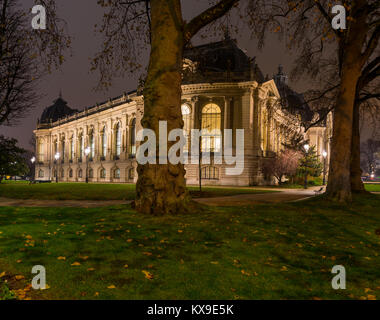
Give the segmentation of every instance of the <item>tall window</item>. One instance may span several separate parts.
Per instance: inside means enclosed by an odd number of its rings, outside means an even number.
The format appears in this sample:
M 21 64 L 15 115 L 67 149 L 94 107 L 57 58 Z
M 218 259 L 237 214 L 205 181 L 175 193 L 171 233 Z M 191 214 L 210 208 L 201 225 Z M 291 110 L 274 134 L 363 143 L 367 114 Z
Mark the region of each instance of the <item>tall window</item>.
M 61 155 L 62 163 L 65 159 L 65 140 L 62 140 L 61 145 Z
M 58 142 L 56 139 L 54 142 L 54 154 L 53 157 L 58 151 Z
M 104 126 L 102 133 L 101 140 L 102 138 L 102 156 L 105 157 L 106 157 L 107 153 L 107 140 L 106 127 Z
M 100 171 L 100 178 L 104 179 L 105 177 L 106 179 L 106 169 L 102 168 Z
M 72 137 L 70 141 L 70 160 L 73 160 L 74 156 L 74 151 L 75 153 L 74 148 L 75 144 L 74 141 L 74 137 Z
M 202 136 L 202 152 L 220 152 L 221 144 L 221 112 L 220 108 L 216 104 L 210 103 L 203 107 L 202 114 L 201 129 L 206 131 L 208 133 L 204 136 Z
M 37 148 L 37 158 L 39 162 L 43 162 L 44 161 L 43 154 L 44 156 L 43 143 L 41 139 L 40 139 L 38 139 Z
M 82 160 L 84 147 L 84 141 L 82 133 L 79 138 L 79 144 L 78 148 L 79 148 L 78 152 L 78 156 L 80 160 Z
M 181 107 L 182 116 L 184 123 L 183 132 L 184 130 L 184 135 L 186 139 L 186 144 L 184 148 L 184 151 L 187 152 L 189 151 L 189 144 L 191 129 L 191 111 L 190 107 L 186 104 L 183 104 Z
M 129 180 L 133 180 L 134 178 L 135 173 L 135 169 L 134 168 L 130 168 L 128 171 L 128 178 Z
M 114 171 L 114 178 L 116 179 L 120 179 L 120 169 L 118 168 L 117 167 Z
M 120 123 L 117 123 L 116 127 L 115 128 L 115 148 L 116 156 L 120 156 L 121 152 L 121 130 Z
M 133 155 L 133 157 L 136 153 L 136 118 L 134 118 L 131 123 L 131 155 Z
M 95 155 L 95 141 L 93 132 L 91 132 L 90 135 L 89 139 L 90 149 L 90 158 L 93 159 Z

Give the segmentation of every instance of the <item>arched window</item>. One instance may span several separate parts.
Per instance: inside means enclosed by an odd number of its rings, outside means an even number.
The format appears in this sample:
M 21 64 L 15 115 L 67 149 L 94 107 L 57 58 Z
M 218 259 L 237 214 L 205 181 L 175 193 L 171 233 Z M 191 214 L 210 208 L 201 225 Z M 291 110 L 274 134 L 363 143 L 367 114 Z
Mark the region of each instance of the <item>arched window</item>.
M 135 156 L 136 152 L 136 118 L 134 118 L 131 122 L 131 134 L 130 132 L 131 138 L 131 155 L 134 156 Z
M 57 175 L 57 170 L 54 170 L 53 173 L 53 174 L 54 179 Z
M 78 178 L 82 178 L 82 169 L 79 169 L 78 172 Z
M 118 168 L 117 167 L 114 171 L 114 178 L 116 179 L 120 179 L 120 169 Z
M 218 105 L 214 104 L 215 103 L 210 103 L 203 107 L 202 112 L 202 116 L 201 129 L 206 131 L 208 133 L 204 136 L 202 136 L 202 152 L 220 152 L 221 146 L 221 110 Z
M 88 172 L 88 176 L 89 178 L 93 178 L 94 174 L 93 176 L 93 170 L 91 167 Z
M 120 156 L 121 152 L 121 128 L 120 123 L 117 123 L 115 127 L 115 152 L 116 156 Z
M 73 170 L 71 169 L 69 169 L 69 177 L 72 178 L 73 176 Z
M 218 180 L 219 178 L 219 170 L 217 167 L 209 166 L 205 166 L 207 167 L 203 167 L 201 171 L 201 175 L 202 179 L 209 180 Z
M 61 169 L 61 178 L 64 178 L 65 176 L 64 169 Z
M 184 125 L 183 129 L 186 140 L 186 144 L 184 148 L 184 151 L 187 152 L 189 151 L 189 143 L 191 131 L 191 108 L 186 104 L 182 104 L 181 109 L 182 116 L 184 123 Z
M 102 146 L 102 157 L 106 157 L 107 153 L 107 138 L 106 127 L 104 126 L 102 131 L 101 138 L 102 142 L 101 140 Z
M 39 178 L 43 178 L 44 176 L 44 172 L 41 168 L 38 172 L 38 176 Z
M 106 169 L 102 168 L 100 171 L 100 178 L 104 179 L 105 177 L 106 179 Z

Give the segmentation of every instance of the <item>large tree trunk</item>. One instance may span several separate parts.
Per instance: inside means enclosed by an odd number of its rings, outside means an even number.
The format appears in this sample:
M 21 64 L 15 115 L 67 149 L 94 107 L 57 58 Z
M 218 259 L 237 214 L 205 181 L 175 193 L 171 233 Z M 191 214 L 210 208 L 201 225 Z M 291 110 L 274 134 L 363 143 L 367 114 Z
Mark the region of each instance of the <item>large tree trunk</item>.
M 147 76 L 144 89 L 144 115 L 141 123 L 144 128 L 152 129 L 156 134 L 157 149 L 156 156 L 157 164 L 138 165 L 138 171 L 137 192 L 135 206 L 139 212 L 153 214 L 173 214 L 188 211 L 190 199 L 186 188 L 185 177 L 185 170 L 183 164 L 174 165 L 170 164 L 158 164 L 158 153 L 159 121 L 167 121 L 168 132 L 173 129 L 183 128 L 181 109 L 181 77 L 184 41 L 183 34 L 183 25 L 180 2 L 179 0 L 151 0 L 152 34 L 151 53 Z M 168 146 L 168 150 L 173 143 L 172 141 Z
M 342 73 L 341 84 L 333 117 L 333 136 L 331 146 L 331 154 L 328 183 L 326 191 L 326 196 L 331 199 L 344 202 L 351 200 L 351 182 L 350 178 L 351 160 L 352 133 L 353 121 L 353 112 L 355 96 L 355 91 L 356 83 L 360 75 L 359 70 L 353 67 L 348 66 L 343 69 Z
M 360 164 L 360 129 L 359 131 L 360 125 L 360 104 L 356 101 L 354 105 L 353 118 L 353 129 L 351 155 L 351 191 L 355 193 L 365 193 L 366 191 L 363 183 L 361 179 L 362 170 Z
M 350 24 L 345 37 L 341 39 L 339 44 L 342 55 L 339 57 L 341 64 L 341 81 L 333 117 L 333 136 L 331 146 L 331 154 L 328 183 L 325 196 L 329 199 L 341 202 L 345 202 L 350 201 L 352 197 L 351 188 L 351 154 L 353 130 L 353 116 L 357 85 L 365 59 L 362 54 L 362 49 L 365 42 L 367 32 L 366 17 L 366 12 L 362 10 L 365 0 L 354 1 L 352 12 L 353 20 Z

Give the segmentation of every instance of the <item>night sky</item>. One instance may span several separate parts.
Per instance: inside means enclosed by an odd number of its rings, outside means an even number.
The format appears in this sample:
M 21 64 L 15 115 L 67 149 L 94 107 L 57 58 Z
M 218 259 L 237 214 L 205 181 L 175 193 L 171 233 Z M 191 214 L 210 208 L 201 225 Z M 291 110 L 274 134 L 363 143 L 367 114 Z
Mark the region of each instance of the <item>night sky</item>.
M 17 138 L 21 146 L 31 150 L 29 142 L 33 134 L 32 132 L 36 127 L 37 120 L 45 107 L 50 106 L 62 90 L 62 95 L 70 107 L 79 110 L 132 90 L 136 89 L 139 74 L 119 79 L 114 79 L 112 88 L 106 92 L 94 92 L 98 77 L 97 73 L 90 73 L 90 58 L 99 50 L 102 39 L 99 35 L 94 33 L 94 25 L 101 23 L 102 16 L 104 11 L 95 0 L 67 0 L 59 1 L 58 12 L 61 18 L 65 19 L 68 25 L 68 31 L 72 38 L 72 56 L 67 56 L 66 61 L 60 71 L 55 71 L 43 79 L 37 89 L 39 95 L 43 95 L 37 108 L 32 111 L 26 118 L 20 120 L 18 125 L 13 127 L 0 126 L 0 134 Z M 249 56 L 256 56 L 258 64 L 264 75 L 272 76 L 277 70 L 279 64 L 283 64 L 285 72 L 289 73 L 291 69 L 293 60 L 290 53 L 286 51 L 285 46 L 275 37 L 268 39 L 265 47 L 261 52 L 257 48 L 257 42 L 251 38 L 251 32 L 247 29 L 240 31 L 238 35 L 232 34 L 232 37 L 237 39 L 239 47 L 246 51 Z M 187 21 L 208 6 L 208 1 L 202 0 L 182 0 L 184 17 Z M 193 44 L 222 40 L 220 38 L 206 40 L 194 39 Z M 22 0 L 23 6 L 30 9 L 33 5 L 33 0 Z M 299 83 L 295 84 L 289 83 L 294 89 L 302 90 L 306 84 Z

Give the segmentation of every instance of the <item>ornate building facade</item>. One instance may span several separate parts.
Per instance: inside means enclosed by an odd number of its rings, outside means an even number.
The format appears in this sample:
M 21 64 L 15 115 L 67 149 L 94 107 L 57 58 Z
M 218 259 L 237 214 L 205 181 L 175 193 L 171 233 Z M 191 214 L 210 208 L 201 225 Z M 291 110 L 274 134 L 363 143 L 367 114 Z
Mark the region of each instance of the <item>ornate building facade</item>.
M 303 121 L 310 121 L 314 115 L 299 95 L 286 86 L 286 77 L 280 67 L 278 74 L 271 79 L 264 78 L 254 59 L 249 58 L 231 39 L 192 48 L 185 51 L 181 107 L 184 123 L 184 130 L 188 135 L 191 129 L 221 130 L 220 134 L 201 141 L 201 151 L 220 152 L 223 145 L 223 129 L 244 129 L 244 171 L 238 176 L 226 175 L 227 163 L 215 164 L 211 156 L 211 164 L 201 164 L 201 171 L 199 165 L 191 164 L 186 165 L 186 178 L 188 184 L 198 184 L 200 176 L 204 185 L 257 185 L 271 182 L 262 173 L 261 169 L 264 161 L 279 152 L 290 135 L 297 133 L 305 135 L 316 148 L 319 155 L 325 150 L 329 153 L 329 138 L 331 134 L 331 118 L 319 127 L 314 127 L 305 132 L 302 125 Z M 70 182 L 82 182 L 115 183 L 135 183 L 137 179 L 136 151 L 139 143 L 136 139 L 136 134 L 141 128 L 140 122 L 144 112 L 144 103 L 142 95 L 135 91 L 79 111 L 70 108 L 61 96 L 49 107 L 45 109 L 34 132 L 36 136 L 36 179 Z M 284 107 L 281 102 L 285 96 L 292 108 Z M 190 152 L 190 137 L 184 151 Z

